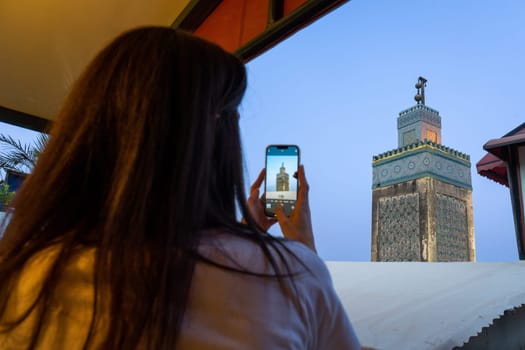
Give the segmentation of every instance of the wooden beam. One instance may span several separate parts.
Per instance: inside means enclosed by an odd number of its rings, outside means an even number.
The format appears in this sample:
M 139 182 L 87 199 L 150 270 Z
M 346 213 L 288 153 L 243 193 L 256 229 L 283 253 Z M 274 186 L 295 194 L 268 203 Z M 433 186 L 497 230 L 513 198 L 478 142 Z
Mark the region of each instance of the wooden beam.
M 0 106 L 0 121 L 17 126 L 24 128 L 29 129 L 40 132 L 48 132 L 52 125 L 52 121 L 22 112 Z
M 189 4 L 185 8 L 180 15 L 176 18 L 171 27 L 177 29 L 181 29 L 190 32 L 194 32 L 205 20 L 221 2 L 221 0 L 191 0 Z
M 289 15 L 284 17 L 270 25 L 266 31 L 244 45 L 235 52 L 242 60 L 246 62 L 256 57 L 314 21 L 339 6 L 350 0 L 310 0 Z

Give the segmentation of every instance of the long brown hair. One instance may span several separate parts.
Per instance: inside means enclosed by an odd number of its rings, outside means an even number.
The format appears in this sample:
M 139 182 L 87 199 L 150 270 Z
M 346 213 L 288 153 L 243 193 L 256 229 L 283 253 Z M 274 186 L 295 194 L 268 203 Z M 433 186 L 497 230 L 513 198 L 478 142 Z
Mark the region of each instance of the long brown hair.
M 96 247 L 94 272 L 95 284 L 94 315 L 84 348 L 92 346 L 95 329 L 105 311 L 109 316 L 109 327 L 102 347 L 109 349 L 126 349 L 144 345 L 148 348 L 174 348 L 185 311 L 195 263 L 199 257 L 196 251 L 202 230 L 221 226 L 258 243 L 278 271 L 269 249 L 276 242 L 261 233 L 246 209 L 237 108 L 246 89 L 246 72 L 242 62 L 216 45 L 169 28 L 148 27 L 132 30 L 118 37 L 97 55 L 75 84 L 63 107 L 51 132 L 50 142 L 35 168 L 14 200 L 12 216 L 0 245 L 0 321 L 5 312 L 10 288 L 28 259 L 49 246 L 58 246 L 59 251 L 46 277 L 36 303 L 28 311 L 39 313 L 29 349 L 36 346 L 46 320 L 48 302 L 68 260 L 79 248 Z M 0 326 L 0 331 L 7 331 L 23 321 L 27 314 L 11 324 Z M 239 225 L 236 214 L 237 205 L 249 224 Z M 101 310 L 100 305 L 110 292 L 109 310 Z

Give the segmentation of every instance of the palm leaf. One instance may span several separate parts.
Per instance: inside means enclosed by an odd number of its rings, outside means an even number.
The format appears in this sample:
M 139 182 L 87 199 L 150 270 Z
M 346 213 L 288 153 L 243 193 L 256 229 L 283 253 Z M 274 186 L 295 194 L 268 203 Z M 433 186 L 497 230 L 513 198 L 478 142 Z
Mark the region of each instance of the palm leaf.
M 0 153 L 0 167 L 12 169 L 25 172 L 33 170 L 41 150 L 35 151 L 37 147 L 27 144 L 23 145 L 18 139 L 18 141 L 8 135 L 0 134 L 0 149 L 2 150 Z M 36 142 L 44 142 L 39 139 Z
M 49 135 L 45 133 L 40 133 L 36 139 L 33 144 L 34 156 L 34 158 L 36 161 L 45 149 L 49 141 Z

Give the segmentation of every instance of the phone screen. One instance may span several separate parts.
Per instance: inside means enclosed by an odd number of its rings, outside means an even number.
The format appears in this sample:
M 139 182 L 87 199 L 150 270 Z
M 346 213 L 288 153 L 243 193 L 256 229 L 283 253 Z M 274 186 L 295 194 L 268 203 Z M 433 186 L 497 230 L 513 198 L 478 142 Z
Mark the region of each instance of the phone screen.
M 265 189 L 266 196 L 265 209 L 266 216 L 275 216 L 275 207 L 280 204 L 283 206 L 286 215 L 290 216 L 295 206 L 297 198 L 298 183 L 297 174 L 299 163 L 299 148 L 295 145 L 271 145 L 266 148 L 266 166 Z

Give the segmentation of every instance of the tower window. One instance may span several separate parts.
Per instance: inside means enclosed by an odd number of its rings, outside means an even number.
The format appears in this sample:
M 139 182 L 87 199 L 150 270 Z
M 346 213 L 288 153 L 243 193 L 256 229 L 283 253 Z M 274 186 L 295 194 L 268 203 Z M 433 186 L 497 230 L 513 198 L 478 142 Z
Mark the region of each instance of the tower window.
M 425 137 L 426 139 L 435 143 L 437 143 L 437 133 L 434 131 L 430 130 L 426 130 L 426 134 Z

